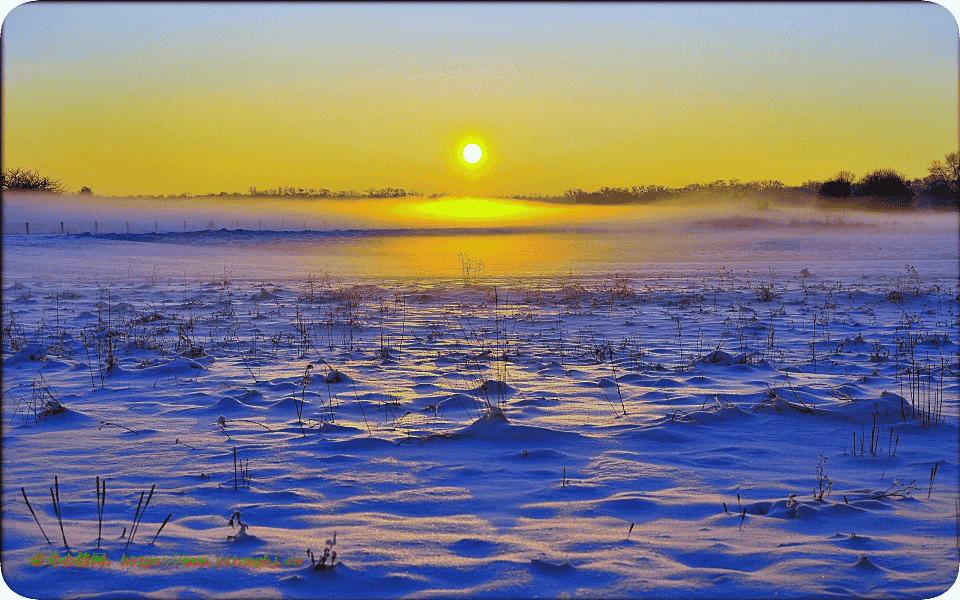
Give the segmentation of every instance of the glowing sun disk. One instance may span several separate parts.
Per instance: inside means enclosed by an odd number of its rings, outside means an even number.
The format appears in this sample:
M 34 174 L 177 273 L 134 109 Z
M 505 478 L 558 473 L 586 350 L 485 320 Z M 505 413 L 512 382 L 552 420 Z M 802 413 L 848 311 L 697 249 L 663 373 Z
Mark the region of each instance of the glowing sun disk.
M 462 155 L 465 161 L 472 164 L 477 163 L 481 158 L 483 154 L 482 149 L 476 144 L 471 143 L 464 147 L 462 151 Z

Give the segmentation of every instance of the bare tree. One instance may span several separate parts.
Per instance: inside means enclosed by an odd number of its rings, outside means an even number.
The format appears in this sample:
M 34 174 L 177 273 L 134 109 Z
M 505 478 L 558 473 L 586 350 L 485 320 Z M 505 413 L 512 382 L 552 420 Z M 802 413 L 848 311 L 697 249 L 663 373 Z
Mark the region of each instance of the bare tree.
M 928 169 L 932 177 L 936 180 L 944 181 L 952 185 L 953 189 L 956 190 L 960 179 L 960 153 L 954 152 L 945 154 L 945 163 L 935 160 Z
M 20 168 L 11 168 L 0 173 L 0 182 L 3 190 L 27 190 L 42 191 L 59 194 L 64 193 L 66 189 L 63 183 L 46 176 L 41 175 L 38 170 L 28 170 Z

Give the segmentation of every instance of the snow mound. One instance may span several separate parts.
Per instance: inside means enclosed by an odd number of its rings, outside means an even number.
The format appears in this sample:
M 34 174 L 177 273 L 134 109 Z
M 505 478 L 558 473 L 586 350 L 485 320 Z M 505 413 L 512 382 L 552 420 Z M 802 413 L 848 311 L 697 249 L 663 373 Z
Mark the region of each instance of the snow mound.
M 727 404 L 720 406 L 716 406 L 703 410 L 692 411 L 686 414 L 687 420 L 700 425 L 729 421 L 749 419 L 753 417 L 751 413 L 742 409 L 738 406 L 731 404 Z
M 548 562 L 537 559 L 531 559 L 531 566 L 532 570 L 549 575 L 558 576 L 566 575 L 576 570 L 569 562 L 558 564 Z
M 184 375 L 193 376 L 205 369 L 212 362 L 212 357 L 202 357 L 198 360 L 193 359 L 183 356 L 179 356 L 165 363 L 157 365 L 144 367 L 138 371 L 143 374 L 162 375 L 176 375 L 180 376 Z
M 27 345 L 17 352 L 4 359 L 4 363 L 24 361 L 44 361 L 48 355 L 48 348 L 40 344 L 32 343 Z
M 467 435 L 471 435 L 498 431 L 509 424 L 508 421 L 500 408 L 491 406 L 488 412 L 480 416 L 474 423 L 463 429 L 460 433 Z
M 268 300 L 276 298 L 276 294 L 269 291 L 264 287 L 261 287 L 261 291 L 259 293 L 251 295 L 248 300 L 255 301 Z
M 324 379 L 327 384 L 344 383 L 344 382 L 348 383 L 354 381 L 349 376 L 340 371 L 336 369 L 331 369 L 324 377 Z
M 491 406 L 488 412 L 483 415 L 470 425 L 456 432 L 456 437 L 469 437 L 482 441 L 509 442 L 521 442 L 525 444 L 542 443 L 557 443 L 560 439 L 572 442 L 583 437 L 581 434 L 575 432 L 559 431 L 542 427 L 510 424 L 500 408 Z
M 856 399 L 844 402 L 831 412 L 840 419 L 861 423 L 871 424 L 875 414 L 877 425 L 901 423 L 912 418 L 912 411 L 910 402 L 900 395 L 885 390 L 877 399 Z
M 747 358 L 745 354 L 732 355 L 732 354 L 719 350 L 715 350 L 697 361 L 696 362 L 706 365 L 729 366 L 736 364 L 747 364 Z
M 505 398 L 516 394 L 517 390 L 504 382 L 497 380 L 486 380 L 480 385 L 470 391 L 471 394 L 486 398 Z
M 225 413 L 231 415 L 235 415 L 241 412 L 247 414 L 255 413 L 259 411 L 245 404 L 236 398 L 232 397 L 224 397 L 207 409 L 208 411 Z
M 857 561 L 853 566 L 857 570 L 870 573 L 879 573 L 885 570 L 876 565 L 865 555 L 861 555 Z

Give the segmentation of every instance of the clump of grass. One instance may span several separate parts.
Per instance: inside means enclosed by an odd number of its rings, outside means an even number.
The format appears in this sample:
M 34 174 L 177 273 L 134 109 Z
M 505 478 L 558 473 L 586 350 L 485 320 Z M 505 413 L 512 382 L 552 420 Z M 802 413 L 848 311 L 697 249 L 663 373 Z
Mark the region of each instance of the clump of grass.
M 14 414 L 21 414 L 25 425 L 32 415 L 33 423 L 38 423 L 43 418 L 64 414 L 67 410 L 61 400 L 59 395 L 49 384 L 40 373 L 39 378 L 32 381 L 32 394 L 29 400 L 19 399 L 15 407 Z
M 776 299 L 777 295 L 773 288 L 772 284 L 768 285 L 769 284 L 760 283 L 755 291 L 758 301 L 763 302 L 771 302 Z
M 337 551 L 332 549 L 337 543 L 337 534 L 335 531 L 333 537 L 325 542 L 323 553 L 318 561 L 315 557 L 311 549 L 307 548 L 306 553 L 310 558 L 314 571 L 326 571 L 334 569 L 339 563 L 336 562 L 337 558 Z M 327 562 L 328 558 L 330 562 L 328 566 Z

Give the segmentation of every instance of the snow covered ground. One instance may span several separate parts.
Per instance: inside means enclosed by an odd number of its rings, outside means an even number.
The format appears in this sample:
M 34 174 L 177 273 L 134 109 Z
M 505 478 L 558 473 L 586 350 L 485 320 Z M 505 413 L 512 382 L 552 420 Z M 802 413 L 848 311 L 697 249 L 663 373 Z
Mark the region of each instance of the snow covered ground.
M 890 226 L 717 220 L 687 223 L 668 236 L 639 231 L 561 233 L 209 231 L 186 234 L 3 236 L 2 574 L 10 588 L 27 597 L 710 597 L 936 597 L 957 580 L 960 509 L 958 497 L 958 244 L 955 215 L 943 225 Z M 101 509 L 96 484 L 106 485 Z

